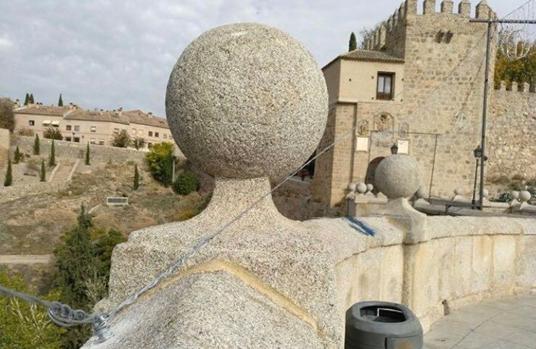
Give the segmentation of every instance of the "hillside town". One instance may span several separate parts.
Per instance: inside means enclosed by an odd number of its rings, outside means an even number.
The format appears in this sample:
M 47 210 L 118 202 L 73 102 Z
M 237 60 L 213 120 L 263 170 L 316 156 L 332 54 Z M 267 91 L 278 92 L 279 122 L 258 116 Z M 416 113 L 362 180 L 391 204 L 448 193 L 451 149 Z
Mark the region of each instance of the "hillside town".
M 54 91 L 56 103 L 28 92 L 0 97 L 0 348 L 90 349 L 123 348 L 405 348 L 415 349 L 536 348 L 536 186 L 536 40 L 529 28 L 536 25 L 536 0 L 529 0 L 510 13 L 496 9 L 490 1 L 404 0 L 372 27 L 350 34 L 346 50 L 329 51 L 327 62 L 321 67 L 308 46 L 283 29 L 250 21 L 208 27 L 193 38 L 166 68 L 165 118 L 136 105 L 97 108 L 71 100 L 69 91 Z

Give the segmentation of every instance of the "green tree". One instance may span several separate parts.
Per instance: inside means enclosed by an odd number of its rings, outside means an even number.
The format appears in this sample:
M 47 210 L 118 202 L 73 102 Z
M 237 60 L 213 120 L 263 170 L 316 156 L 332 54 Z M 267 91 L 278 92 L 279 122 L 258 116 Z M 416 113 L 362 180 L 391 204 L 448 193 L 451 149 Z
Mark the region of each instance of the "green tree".
M 115 135 L 112 141 L 112 146 L 117 147 L 126 148 L 131 142 L 130 136 L 126 130 L 121 130 L 120 132 Z
M 0 348 L 35 349 L 33 348 L 56 349 L 60 348 L 62 335 L 65 331 L 51 323 L 48 318 L 46 310 L 34 305 L 15 299 L 7 298 L 0 296 Z M 21 276 L 17 275 L 10 276 L 5 270 L 0 270 L 0 284 L 4 286 L 21 292 L 32 293 L 24 282 Z M 45 299 L 52 300 L 57 300 L 58 296 L 55 292 L 44 296 Z
M 48 164 L 50 168 L 51 167 L 56 166 L 55 148 L 54 138 L 51 143 L 51 146 L 50 151 Z
M 90 164 L 90 147 L 88 142 L 87 145 L 85 155 L 85 165 L 89 166 Z
M 24 106 L 27 106 L 28 105 L 30 100 L 29 98 L 29 94 L 27 93 L 26 93 L 24 102 Z
M 61 92 L 59 96 L 58 105 L 59 107 L 63 107 L 62 93 L 61 95 Z
M 58 128 L 50 127 L 49 127 L 43 133 L 44 138 L 49 139 L 62 140 L 63 138 L 63 137 L 60 130 Z
M 150 152 L 146 156 L 146 161 L 152 176 L 158 181 L 164 185 L 168 186 L 172 184 L 172 177 L 173 155 L 173 143 L 164 142 L 162 143 L 157 143 L 152 146 Z
M 38 134 L 35 135 L 35 136 L 33 148 L 33 154 L 36 155 L 40 155 L 40 140 Z
M 34 98 L 33 94 L 34 93 L 30 94 L 29 98 L 29 102 L 30 104 L 34 104 Z
M 8 129 L 11 132 L 13 132 L 15 126 L 14 111 L 13 113 L 14 103 L 10 99 L 6 98 L 0 98 L 0 128 Z
M 11 186 L 12 184 L 13 179 L 12 172 L 12 162 L 10 158 L 8 160 L 8 165 L 5 176 L 4 185 L 6 187 Z
M 42 158 L 41 164 L 40 175 L 40 180 L 41 182 L 45 182 L 46 180 L 46 171 L 45 162 Z
M 357 49 L 357 42 L 356 37 L 354 32 L 352 32 L 350 36 L 349 43 L 349 51 L 352 51 Z
M 134 171 L 133 189 L 136 190 L 139 188 L 139 173 L 137 164 L 135 164 Z
M 173 184 L 173 189 L 177 194 L 182 195 L 187 195 L 193 192 L 198 190 L 200 184 L 198 179 L 195 174 L 189 171 L 185 171 L 178 176 L 176 180 Z
M 12 161 L 16 164 L 23 160 L 24 156 L 20 151 L 19 146 L 16 146 L 16 149 L 14 153 L 14 161 Z
M 507 87 L 510 88 L 513 81 L 517 82 L 521 84 L 526 82 L 533 86 L 536 82 L 536 45 L 532 44 L 527 56 L 516 60 L 512 60 L 505 56 L 502 50 L 498 48 L 497 53 L 495 67 L 495 85 L 497 89 L 500 85 L 500 82 L 503 81 L 507 82 Z

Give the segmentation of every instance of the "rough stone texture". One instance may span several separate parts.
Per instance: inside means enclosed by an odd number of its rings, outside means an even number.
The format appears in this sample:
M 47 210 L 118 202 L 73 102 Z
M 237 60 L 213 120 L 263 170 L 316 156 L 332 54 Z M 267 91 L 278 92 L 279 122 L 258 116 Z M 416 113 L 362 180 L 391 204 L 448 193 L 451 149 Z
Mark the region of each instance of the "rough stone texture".
M 417 161 L 413 157 L 406 155 L 393 155 L 382 160 L 376 170 L 375 179 L 375 183 L 377 188 L 390 199 L 407 198 L 411 197 L 419 190 L 420 186 L 419 174 Z
M 0 168 L 6 166 L 8 157 L 8 153 L 10 145 L 10 134 L 9 130 L 0 128 Z
M 173 69 L 168 85 L 166 100 L 167 117 L 175 140 L 188 159 L 198 164 L 209 174 L 232 178 L 252 178 L 266 176 L 277 178 L 287 175 L 304 163 L 314 151 L 325 127 L 327 115 L 327 91 L 323 75 L 309 52 L 298 42 L 279 30 L 258 24 L 234 24 L 216 28 L 205 33 L 188 46 Z

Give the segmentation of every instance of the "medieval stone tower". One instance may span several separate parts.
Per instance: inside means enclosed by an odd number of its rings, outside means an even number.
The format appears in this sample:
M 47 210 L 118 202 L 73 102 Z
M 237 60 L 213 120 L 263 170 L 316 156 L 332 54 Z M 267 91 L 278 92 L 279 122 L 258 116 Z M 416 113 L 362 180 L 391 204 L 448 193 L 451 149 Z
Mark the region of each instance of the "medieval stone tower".
M 343 202 L 348 184 L 354 182 L 373 183 L 375 167 L 382 158 L 390 154 L 392 146 L 397 144 L 399 153 L 408 153 L 418 159 L 422 186 L 426 193 L 435 196 L 448 196 L 456 188 L 462 188 L 468 192 L 472 190 L 475 167 L 473 149 L 479 144 L 483 99 L 485 60 L 486 24 L 469 22 L 472 17 L 486 19 L 495 15 L 485 1 L 479 2 L 472 16 L 471 2 L 464 0 L 455 5 L 452 0 L 444 0 L 440 5 L 434 0 L 406 0 L 398 10 L 378 27 L 373 36 L 365 42 L 365 50 L 360 49 L 338 56 L 323 68 L 329 90 L 330 106 L 328 125 L 319 150 L 335 142 L 333 149 L 317 161 L 313 188 L 314 198 L 333 207 Z

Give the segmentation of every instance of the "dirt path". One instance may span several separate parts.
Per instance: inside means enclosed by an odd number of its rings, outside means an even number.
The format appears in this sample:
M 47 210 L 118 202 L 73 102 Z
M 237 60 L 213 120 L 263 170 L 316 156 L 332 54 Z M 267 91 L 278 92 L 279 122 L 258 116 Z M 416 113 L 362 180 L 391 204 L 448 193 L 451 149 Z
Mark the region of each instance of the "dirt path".
M 32 264 L 50 264 L 53 260 L 53 255 L 49 254 L 47 255 L 0 255 L 0 264 L 27 264 L 25 265 Z

